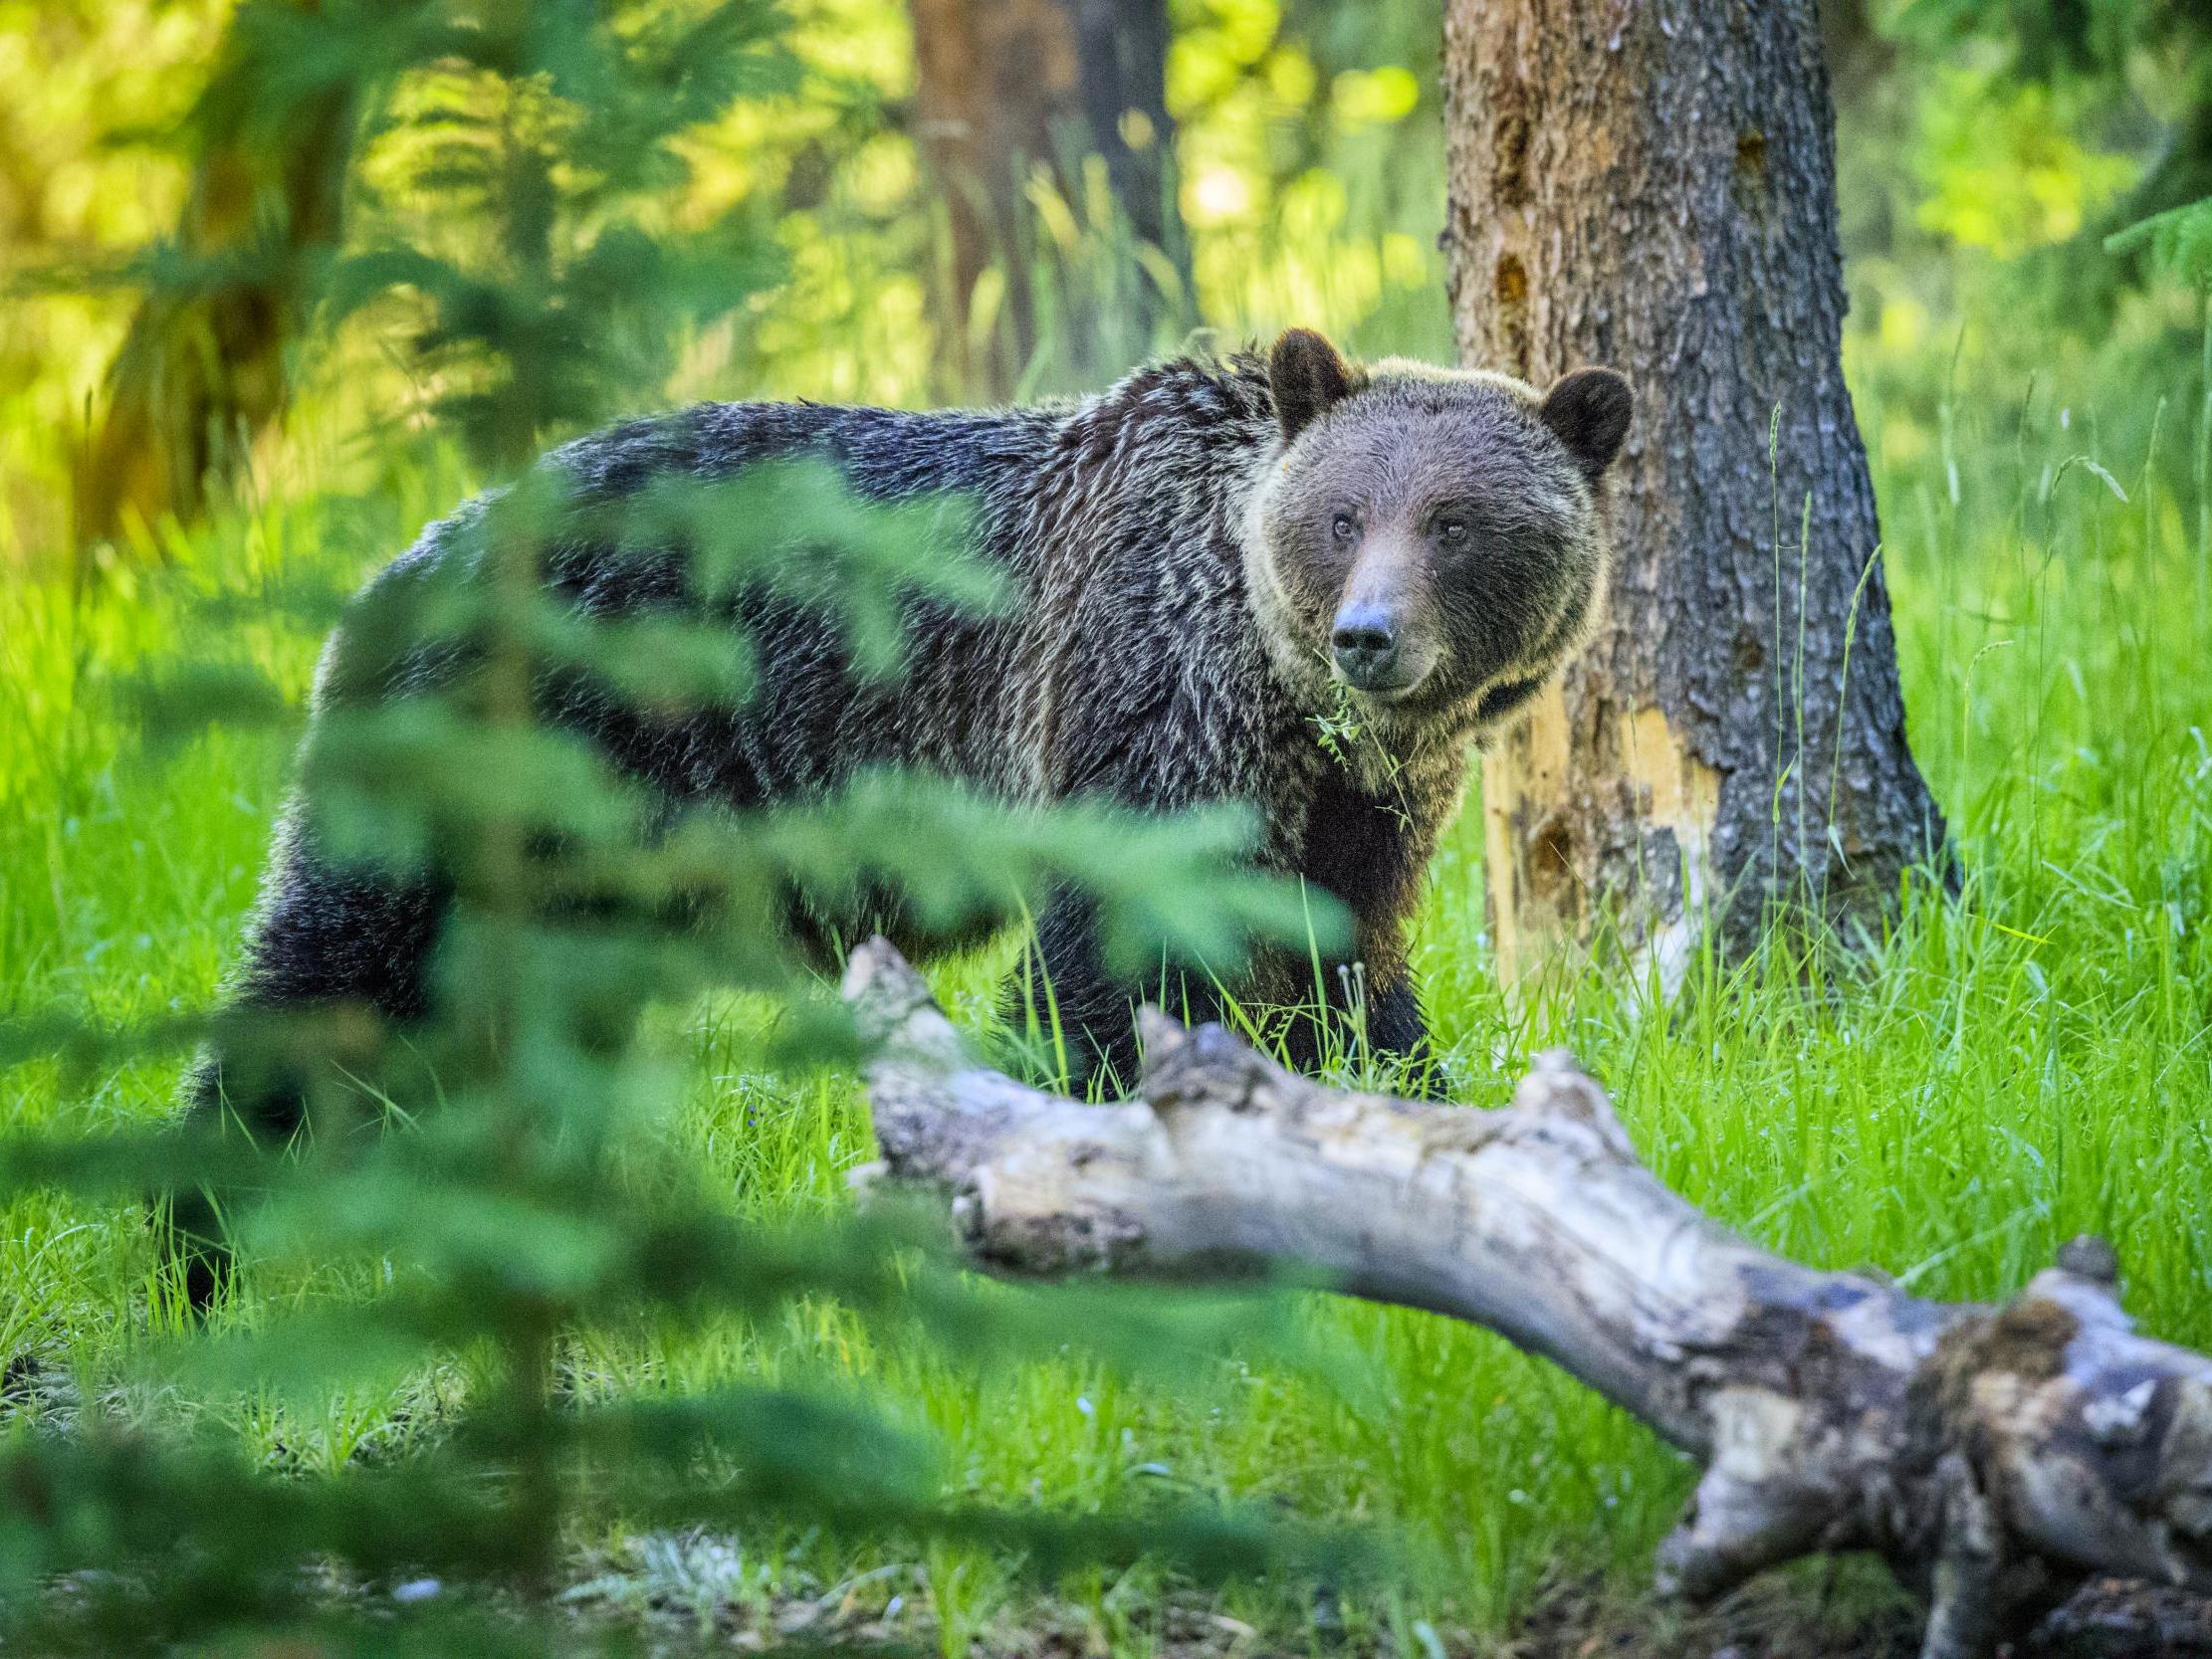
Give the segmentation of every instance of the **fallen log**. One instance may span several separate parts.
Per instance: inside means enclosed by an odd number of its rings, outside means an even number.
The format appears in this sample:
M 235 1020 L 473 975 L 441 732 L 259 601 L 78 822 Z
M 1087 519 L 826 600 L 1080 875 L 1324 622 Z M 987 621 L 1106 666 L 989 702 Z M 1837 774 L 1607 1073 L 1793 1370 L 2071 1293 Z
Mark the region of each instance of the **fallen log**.
M 976 1066 L 918 974 L 882 939 L 853 953 L 844 989 L 875 1049 L 867 1074 L 884 1178 L 948 1188 L 962 1243 L 984 1265 L 1024 1274 L 1220 1274 L 1297 1263 L 1348 1294 L 1483 1325 L 1597 1389 L 1705 1465 L 1689 1508 L 1659 1554 L 1660 1588 L 1703 1601 L 1766 1568 L 1808 1554 L 1870 1550 L 1929 1599 L 1924 1659 L 1971 1659 L 2024 1632 L 2092 1573 L 2212 1590 L 2212 1359 L 2132 1333 L 2108 1246 L 2081 1237 L 2009 1303 L 1930 1303 L 1869 1276 L 1813 1270 L 1758 1249 L 1673 1195 L 1642 1165 L 1606 1094 L 1562 1051 L 1542 1056 L 1504 1109 L 1472 1110 L 1337 1090 L 1288 1073 L 1217 1026 L 1187 1030 L 1147 1009 L 1139 1091 L 1123 1103 L 1085 1106 Z

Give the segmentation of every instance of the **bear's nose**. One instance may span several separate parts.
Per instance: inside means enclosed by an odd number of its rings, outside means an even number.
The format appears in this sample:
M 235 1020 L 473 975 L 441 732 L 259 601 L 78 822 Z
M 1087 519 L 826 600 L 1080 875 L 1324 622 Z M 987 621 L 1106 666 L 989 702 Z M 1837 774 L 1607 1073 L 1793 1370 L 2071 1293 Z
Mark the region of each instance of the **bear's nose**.
M 1335 616 L 1331 640 L 1336 666 L 1346 681 L 1359 690 L 1376 690 L 1388 686 L 1395 677 L 1399 655 L 1399 640 L 1394 620 L 1384 608 L 1374 605 L 1347 605 Z

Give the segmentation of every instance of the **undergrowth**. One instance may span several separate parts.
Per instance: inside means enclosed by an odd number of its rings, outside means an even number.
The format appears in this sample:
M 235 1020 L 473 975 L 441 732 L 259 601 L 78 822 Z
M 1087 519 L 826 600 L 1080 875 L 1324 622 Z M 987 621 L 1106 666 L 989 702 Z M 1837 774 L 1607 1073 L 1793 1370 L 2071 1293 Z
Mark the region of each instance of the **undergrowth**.
M 1957 838 L 1959 890 L 1911 882 L 1888 929 L 1856 951 L 1776 945 L 1742 964 L 1701 956 L 1671 996 L 1620 970 L 1582 971 L 1509 1010 L 1494 982 L 1483 927 L 1479 808 L 1472 802 L 1433 868 L 1417 966 L 1457 1100 L 1497 1104 L 1533 1051 L 1570 1046 L 1609 1088 L 1659 1177 L 1772 1249 L 1827 1267 L 1880 1269 L 1921 1295 L 1990 1298 L 2020 1287 L 2074 1232 L 2099 1231 L 2118 1248 L 2130 1311 L 2162 1338 L 2212 1345 L 2212 554 L 2188 484 L 2204 434 L 2194 409 L 2138 410 L 2124 387 L 2106 411 L 2022 385 L 1966 413 L 1940 393 L 1940 449 L 1883 444 L 1883 422 L 1916 417 L 1864 390 L 1913 742 Z M 1346 1590 L 1340 1615 L 1355 1636 L 1419 1652 L 1438 1629 L 1498 1633 L 1550 1582 L 1595 1571 L 1633 1587 L 1688 1488 L 1689 1467 L 1589 1391 L 1477 1330 L 1314 1296 L 1301 1310 L 1321 1359 L 1307 1366 L 1236 1356 L 1174 1388 L 1073 1359 L 974 1369 L 926 1352 L 881 1352 L 837 1306 L 807 1302 L 776 1322 L 572 1341 L 558 1362 L 581 1396 L 824 1372 L 876 1386 L 945 1446 L 952 1481 L 979 1497 L 1088 1511 L 1149 1490 L 1254 1498 L 1316 1520 L 1368 1523 L 1400 1539 L 1411 1564 L 1396 1591 Z M 0 1017 L 69 1001 L 115 1021 L 206 1004 L 237 947 L 288 760 L 279 735 L 215 731 L 166 759 L 140 747 L 116 691 L 137 663 L 174 652 L 204 596 L 319 574 L 319 503 L 262 501 L 177 543 L 164 580 L 122 572 L 90 604 L 51 584 L 0 583 Z M 230 1393 L 147 1396 L 133 1361 L 152 1340 L 153 1250 L 140 1207 L 100 1208 L 29 1193 L 0 1212 L 0 1415 L 28 1434 L 104 1413 L 227 1422 L 274 1468 L 365 1466 L 431 1440 L 471 1380 L 461 1359 L 306 1410 Z M 671 1014 L 691 1063 L 683 1113 L 667 1129 L 744 1208 L 782 1214 L 844 1205 L 846 1172 L 872 1155 L 864 1103 L 847 1077 L 791 1082 L 763 1067 L 765 1007 L 725 996 Z M 806 1533 L 732 1540 L 703 1567 L 693 1547 L 611 1536 L 570 1540 L 585 1600 L 616 1601 L 637 1573 L 687 1574 L 705 1605 L 841 1596 L 954 1651 L 1024 1616 L 1014 1571 L 987 1551 L 936 1546 L 916 1560 L 863 1559 Z M 138 1124 L 173 1111 L 174 1067 L 145 1061 L 80 1078 L 38 1063 L 0 1078 L 9 1120 L 21 1129 Z M 1128 1652 L 1160 1641 L 1158 1588 L 1142 1570 L 1063 1586 L 1088 1640 Z M 298 690 L 318 642 L 241 604 L 221 644 Z M 959 1018 L 987 1029 L 1018 940 L 934 969 Z M 372 500 L 392 548 L 459 493 L 448 468 L 402 475 Z M 1225 1592 L 1217 1614 L 1293 1642 L 1331 1625 L 1310 1602 L 1255 1588 Z M 247 1328 L 276 1308 L 365 1293 L 343 1278 L 249 1279 L 225 1319 Z

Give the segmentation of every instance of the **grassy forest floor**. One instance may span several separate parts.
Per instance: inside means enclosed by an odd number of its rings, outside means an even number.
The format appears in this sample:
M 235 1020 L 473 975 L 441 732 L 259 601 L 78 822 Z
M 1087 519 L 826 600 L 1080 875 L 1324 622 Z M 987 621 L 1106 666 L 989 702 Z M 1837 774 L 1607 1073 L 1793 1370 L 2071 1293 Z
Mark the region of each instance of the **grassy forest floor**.
M 1863 383 L 1913 742 L 1957 833 L 1963 892 L 1906 891 L 1895 928 L 1859 956 L 1701 963 L 1671 1001 L 1609 972 L 1584 974 L 1509 1017 L 1493 982 L 1483 932 L 1478 817 L 1471 807 L 1433 870 L 1419 970 L 1460 1101 L 1497 1103 L 1534 1050 L 1565 1043 L 1610 1087 L 1643 1153 L 1665 1182 L 1771 1248 L 1824 1266 L 1879 1269 L 1928 1296 L 1993 1297 L 2018 1287 L 2085 1229 L 2115 1243 L 2135 1316 L 2160 1337 L 2212 1346 L 2212 549 L 2189 490 L 2197 411 L 2166 411 L 2163 474 L 2104 435 L 2152 425 L 2122 386 L 2098 410 L 2066 390 L 2009 388 L 2011 416 L 1938 408 L 1939 446 L 1903 460 L 1880 388 Z M 1427 1654 L 1503 1642 L 1523 1653 L 1879 1649 L 1910 1632 L 1900 1601 L 1877 1573 L 1799 1573 L 1688 1626 L 1635 1609 L 1654 1547 L 1689 1489 L 1689 1466 L 1589 1391 L 1484 1334 L 1429 1317 L 1314 1298 L 1299 1314 L 1325 1363 L 1236 1355 L 1174 1387 L 1076 1361 L 972 1369 L 871 1345 L 836 1307 L 803 1306 L 774 1326 L 569 1344 L 562 1361 L 578 1393 L 681 1388 L 733 1373 L 864 1379 L 940 1440 L 950 1489 L 1084 1510 L 1157 1491 L 1229 1495 L 1397 1537 L 1408 1564 L 1391 1592 L 1170 1591 L 1145 1571 L 1064 1581 L 1040 1604 L 1013 1563 L 978 1550 L 856 1555 L 807 1536 L 577 1539 L 571 1606 L 579 1620 L 654 1611 L 662 1640 L 873 1638 L 1009 1652 L 1381 1648 Z M 314 635 L 235 603 L 213 624 L 203 602 L 386 554 L 462 488 L 437 466 L 390 480 L 362 512 L 291 495 L 234 514 L 180 546 L 169 580 L 120 575 L 85 604 L 59 584 L 0 582 L 0 1015 L 71 1002 L 115 1019 L 205 1003 L 235 950 L 286 772 L 284 741 L 223 731 L 149 754 L 124 716 L 126 679 L 180 650 L 234 649 L 306 686 Z M 141 1209 L 96 1209 L 33 1195 L 0 1210 L 0 1416 L 54 1422 L 88 1411 L 236 1423 L 273 1467 L 327 1470 L 378 1461 L 429 1435 L 471 1383 L 464 1357 L 308 1411 L 261 1396 L 148 1389 L 132 1363 L 151 1341 L 153 1256 Z M 681 1116 L 665 1126 L 746 1205 L 772 1210 L 844 1203 L 844 1171 L 871 1155 L 865 1105 L 848 1077 L 784 1080 L 757 1068 L 758 1010 L 734 998 L 667 1015 L 691 1082 Z M 170 1113 L 176 1068 L 143 1063 L 86 1078 L 40 1063 L 0 1077 L 0 1102 L 17 1125 L 108 1125 Z M 223 1318 L 246 1324 L 307 1298 L 363 1296 L 367 1285 L 338 1274 L 249 1287 Z M 1005 946 L 935 975 L 963 1017 L 985 1023 Z

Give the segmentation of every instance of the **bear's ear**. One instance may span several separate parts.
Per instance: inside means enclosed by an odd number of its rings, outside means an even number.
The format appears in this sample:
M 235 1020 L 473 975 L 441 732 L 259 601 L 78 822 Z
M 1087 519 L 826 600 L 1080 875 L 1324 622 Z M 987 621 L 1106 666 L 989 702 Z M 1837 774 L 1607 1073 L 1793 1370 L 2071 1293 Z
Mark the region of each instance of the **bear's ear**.
M 1561 440 L 1593 485 L 1600 479 L 1617 456 L 1628 432 L 1633 410 L 1633 392 L 1627 377 L 1609 367 L 1588 367 L 1570 372 L 1554 383 L 1538 407 L 1539 418 Z
M 1283 333 L 1274 344 L 1268 362 L 1269 387 L 1285 442 L 1295 438 L 1310 422 L 1356 389 L 1356 376 L 1326 337 L 1312 329 L 1294 328 Z

